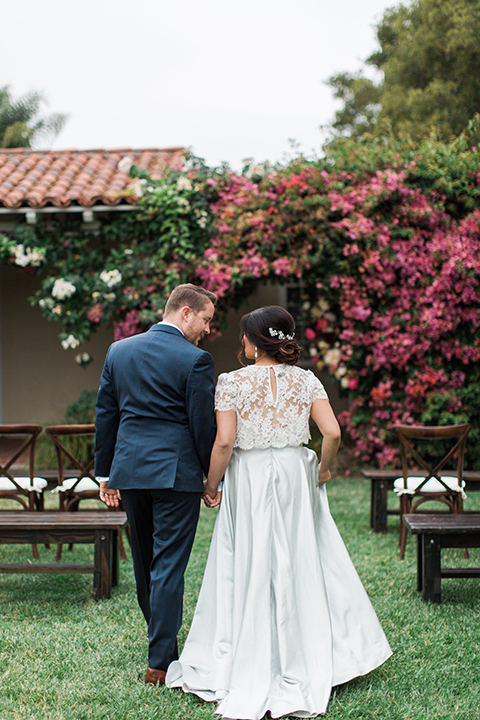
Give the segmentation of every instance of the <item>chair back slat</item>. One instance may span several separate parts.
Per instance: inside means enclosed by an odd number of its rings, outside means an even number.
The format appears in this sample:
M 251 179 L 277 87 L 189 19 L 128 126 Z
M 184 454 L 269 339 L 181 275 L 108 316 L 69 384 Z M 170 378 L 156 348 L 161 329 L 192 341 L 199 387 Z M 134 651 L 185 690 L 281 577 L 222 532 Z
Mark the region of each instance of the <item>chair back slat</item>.
M 42 426 L 38 424 L 0 424 L 0 476 L 7 478 L 14 486 L 10 489 L 0 490 L 0 498 L 10 498 L 20 503 L 26 509 L 35 510 L 35 493 L 32 488 L 35 475 L 34 465 L 35 461 L 35 449 L 37 437 L 42 432 Z M 26 453 L 28 457 L 28 471 L 23 473 L 23 476 L 28 475 L 30 482 L 30 487 L 24 488 L 17 482 L 15 473 L 14 466 Z
M 399 439 L 402 468 L 402 477 L 394 481 L 394 490 L 400 495 L 400 559 L 404 557 L 407 535 L 406 527 L 403 521 L 403 516 L 416 511 L 423 503 L 433 500 L 447 507 L 450 512 L 463 513 L 463 467 L 466 439 L 472 427 L 468 422 L 463 424 L 444 426 L 416 426 L 396 425 L 392 427 Z M 446 453 L 444 445 L 441 451 L 443 456 L 432 465 L 419 450 L 417 440 L 451 441 L 449 449 Z M 456 482 L 449 480 L 450 471 L 442 476 L 442 472 L 455 455 L 457 456 Z M 424 489 L 430 479 L 435 479 L 439 485 Z M 409 458 L 416 463 L 415 469 L 409 469 Z
M 65 458 L 75 469 L 72 473 L 78 474 L 71 486 L 63 492 L 60 492 L 60 504 L 61 508 L 67 506 L 70 500 L 81 491 L 77 491 L 77 487 L 84 478 L 88 478 L 94 482 L 97 487 L 100 487 L 93 472 L 94 466 L 94 461 L 93 452 L 91 459 L 84 463 L 79 460 L 74 454 L 72 450 L 66 447 L 64 438 L 87 436 L 95 436 L 95 428 L 94 424 L 76 424 L 72 425 L 64 425 L 50 426 L 45 428 L 46 434 L 51 438 L 54 443 L 57 455 L 58 471 L 58 486 L 61 491 L 68 471 L 65 470 L 64 464 Z M 66 498 L 62 497 L 66 494 Z
M 416 426 L 394 425 L 393 429 L 399 437 L 403 479 L 405 490 L 407 486 L 407 478 L 412 474 L 408 466 L 408 459 L 409 455 L 426 473 L 425 478 L 414 491 L 416 495 L 420 494 L 424 486 L 430 478 L 435 478 L 444 487 L 445 491 L 449 491 L 448 485 L 442 480 L 441 471 L 456 454 L 457 456 L 457 480 L 460 487 L 463 480 L 463 468 L 466 439 L 472 427 L 470 423 L 449 426 Z M 456 440 L 445 455 L 433 467 L 421 454 L 410 440 Z

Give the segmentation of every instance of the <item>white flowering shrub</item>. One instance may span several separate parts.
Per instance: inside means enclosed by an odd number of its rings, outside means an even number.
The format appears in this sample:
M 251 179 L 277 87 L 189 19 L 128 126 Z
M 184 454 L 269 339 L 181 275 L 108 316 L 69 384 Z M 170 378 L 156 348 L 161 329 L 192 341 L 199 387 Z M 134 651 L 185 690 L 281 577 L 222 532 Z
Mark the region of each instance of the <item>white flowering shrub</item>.
M 178 180 L 176 184 L 177 189 L 180 190 L 184 190 L 191 191 L 193 186 L 191 182 L 188 177 L 184 176 L 181 176 Z
M 122 275 L 119 270 L 115 269 L 109 271 L 105 270 L 100 273 L 100 279 L 110 288 L 115 286 L 119 284 L 122 280 Z
M 54 283 L 51 294 L 55 299 L 62 300 L 71 297 L 76 291 L 76 286 L 72 283 L 62 278 L 57 278 Z
M 166 298 L 174 286 L 181 282 L 196 281 L 195 270 L 209 244 L 214 227 L 212 222 L 211 203 L 217 196 L 215 173 L 194 157 L 187 163 L 182 159 L 173 167 L 167 167 L 160 178 L 153 178 L 141 168 L 135 166 L 133 157 L 125 156 L 117 164 L 116 173 L 131 176 L 128 193 L 134 204 L 130 213 L 100 213 L 95 229 L 85 227 L 80 215 L 55 216 L 55 225 L 42 215 L 35 226 L 20 225 L 7 234 L 0 233 L 0 262 L 17 266 L 18 270 L 37 271 L 41 286 L 29 301 L 41 309 L 44 318 L 59 322 L 59 340 L 64 350 L 73 349 L 77 366 L 86 367 L 92 360 L 82 345 L 102 323 L 113 323 L 115 340 L 140 332 L 161 319 Z
M 78 353 L 75 357 L 75 362 L 82 367 L 86 367 L 92 362 L 92 358 L 88 352 L 84 352 L 82 353 Z
M 22 244 L 18 244 L 13 248 L 14 262 L 17 265 L 24 267 L 28 266 L 39 267 L 45 258 L 45 253 L 41 249 L 26 247 Z
M 72 333 L 65 338 L 61 341 L 62 346 L 64 350 L 70 349 L 74 349 L 79 346 L 80 343 L 78 339 L 73 336 Z
M 139 198 L 143 196 L 145 190 L 146 180 L 142 178 L 143 179 L 136 178 L 134 182 L 132 184 L 132 190 L 133 194 Z
M 131 157 L 127 156 L 125 156 L 118 162 L 117 169 L 121 172 L 127 174 L 128 174 L 133 164 L 133 161 Z
M 197 224 L 198 224 L 200 228 L 204 229 L 207 225 L 208 223 L 209 217 L 208 213 L 204 210 L 196 210 L 195 214 L 197 218 Z

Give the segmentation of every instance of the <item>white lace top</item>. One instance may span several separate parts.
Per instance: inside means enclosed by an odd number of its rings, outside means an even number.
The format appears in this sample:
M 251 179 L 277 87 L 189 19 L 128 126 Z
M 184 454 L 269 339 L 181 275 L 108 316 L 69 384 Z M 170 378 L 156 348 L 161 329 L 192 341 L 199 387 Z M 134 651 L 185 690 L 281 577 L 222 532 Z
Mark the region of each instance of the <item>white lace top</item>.
M 235 446 L 244 449 L 275 447 L 300 446 L 310 440 L 309 419 L 312 402 L 318 399 L 328 399 L 323 385 L 311 371 L 294 366 L 282 364 L 271 366 L 263 366 L 253 365 L 219 376 L 216 388 L 215 409 L 222 411 L 235 410 L 237 417 L 237 430 Z M 270 376 L 271 367 L 275 373 L 277 384 L 276 400 L 274 396 Z

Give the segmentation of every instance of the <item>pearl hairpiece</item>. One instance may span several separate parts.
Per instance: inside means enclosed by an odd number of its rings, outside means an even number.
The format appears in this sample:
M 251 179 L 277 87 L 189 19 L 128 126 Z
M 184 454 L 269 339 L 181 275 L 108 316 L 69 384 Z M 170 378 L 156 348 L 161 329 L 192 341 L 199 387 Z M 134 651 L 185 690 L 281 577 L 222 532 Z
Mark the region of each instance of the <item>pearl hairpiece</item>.
M 292 340 L 294 339 L 295 333 L 294 333 L 290 335 L 286 335 L 281 331 L 269 327 L 269 334 L 273 337 L 278 337 L 279 340 L 286 340 L 284 339 Z

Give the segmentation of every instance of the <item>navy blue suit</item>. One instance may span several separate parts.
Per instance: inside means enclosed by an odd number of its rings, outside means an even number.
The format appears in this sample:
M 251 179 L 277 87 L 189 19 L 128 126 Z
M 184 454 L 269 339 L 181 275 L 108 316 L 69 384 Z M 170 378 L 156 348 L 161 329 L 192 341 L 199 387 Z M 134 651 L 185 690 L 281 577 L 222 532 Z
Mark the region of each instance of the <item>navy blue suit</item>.
M 209 460 L 215 436 L 213 359 L 210 354 L 189 343 L 178 329 L 169 325 L 157 324 L 147 332 L 112 344 L 107 354 L 97 400 L 95 468 L 96 476 L 109 476 L 108 487 L 120 490 L 130 525 L 138 600 L 149 626 L 149 668 L 164 669 L 177 657 L 176 637 L 181 624 L 183 592 L 183 575 L 190 553 L 198 519 L 204 474 L 208 474 Z

